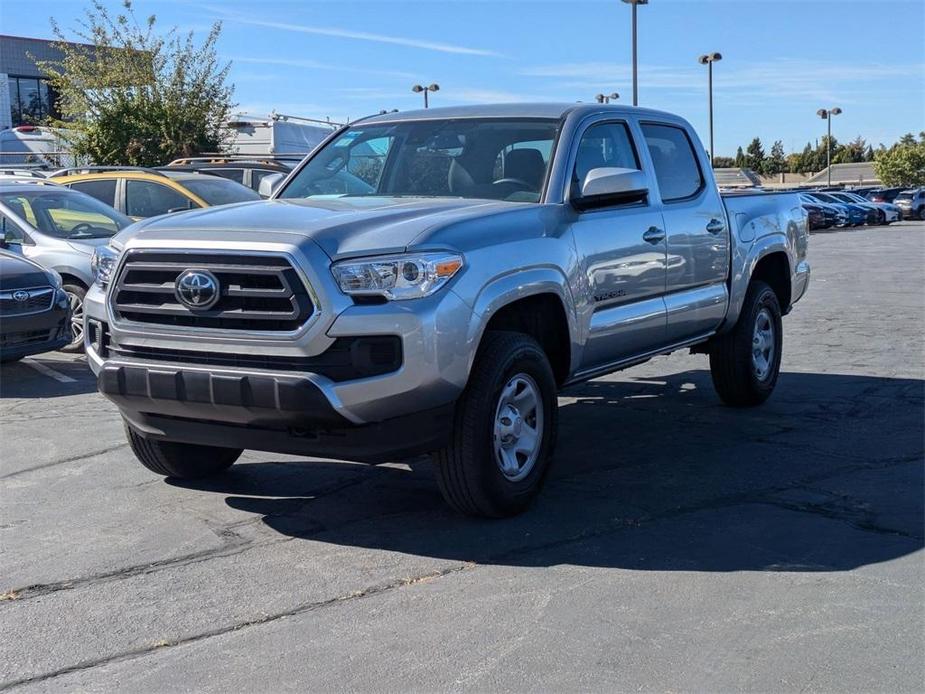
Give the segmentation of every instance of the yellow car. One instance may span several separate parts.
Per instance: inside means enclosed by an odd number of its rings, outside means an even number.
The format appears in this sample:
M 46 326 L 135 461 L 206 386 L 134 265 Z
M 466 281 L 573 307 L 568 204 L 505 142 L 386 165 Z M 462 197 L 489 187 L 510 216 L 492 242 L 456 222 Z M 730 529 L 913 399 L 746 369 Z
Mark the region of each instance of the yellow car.
M 234 181 L 214 176 L 209 176 L 193 172 L 133 167 L 79 167 L 56 172 L 49 177 L 56 183 L 87 194 L 135 220 L 186 210 L 261 199 L 255 191 Z

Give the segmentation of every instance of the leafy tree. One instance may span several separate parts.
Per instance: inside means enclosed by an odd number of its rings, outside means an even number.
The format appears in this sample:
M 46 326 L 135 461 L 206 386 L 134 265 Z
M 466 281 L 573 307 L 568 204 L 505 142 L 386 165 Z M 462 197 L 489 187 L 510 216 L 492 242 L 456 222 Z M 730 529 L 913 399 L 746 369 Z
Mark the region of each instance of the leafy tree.
M 770 156 L 766 163 L 766 174 L 776 175 L 785 172 L 787 165 L 782 141 L 778 140 L 773 143 L 770 153 Z
M 732 168 L 736 166 L 736 159 L 732 157 L 719 156 L 715 157 L 714 156 L 713 165 L 714 168 Z
M 98 0 L 94 0 L 73 32 L 89 46 L 68 44 L 64 32 L 53 19 L 52 27 L 62 59 L 54 61 L 37 61 L 58 94 L 62 120 L 52 123 L 69 131 L 68 138 L 77 157 L 101 164 L 159 165 L 173 158 L 223 150 L 231 134 L 224 125 L 233 106 L 231 99 L 234 86 L 226 83 L 231 63 L 220 63 L 215 49 L 222 27 L 217 21 L 201 44 L 197 46 L 191 32 L 181 37 L 174 29 L 158 35 L 154 15 L 139 23 L 130 0 L 123 0 L 124 11 L 114 15 Z
M 755 172 L 759 174 L 765 173 L 766 164 L 765 157 L 765 153 L 761 142 L 759 138 L 755 137 L 748 146 L 746 151 L 748 156 L 747 161 L 747 166 Z
M 881 149 L 875 154 L 874 167 L 878 177 L 885 186 L 920 186 L 925 185 L 925 138 L 921 138 L 917 142 L 911 134 L 907 134 L 889 149 Z

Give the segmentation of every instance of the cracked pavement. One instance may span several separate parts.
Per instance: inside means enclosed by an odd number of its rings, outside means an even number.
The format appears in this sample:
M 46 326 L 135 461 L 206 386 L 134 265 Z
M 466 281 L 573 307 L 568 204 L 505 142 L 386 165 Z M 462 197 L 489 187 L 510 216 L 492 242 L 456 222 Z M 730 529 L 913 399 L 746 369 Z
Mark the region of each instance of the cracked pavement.
M 34 358 L 76 380 L 62 384 L 20 363 L 0 370 L 0 691 L 454 690 L 921 691 L 925 686 L 925 567 L 923 557 L 923 447 L 925 434 L 925 224 L 913 223 L 812 236 L 810 292 L 786 319 L 783 370 L 776 394 L 754 411 L 723 408 L 712 391 L 705 357 L 678 353 L 568 390 L 561 396 L 560 437 L 552 472 L 539 502 L 521 518 L 479 522 L 457 516 L 444 507 L 425 458 L 371 467 L 248 451 L 226 475 L 203 483 L 164 481 L 141 468 L 126 447 L 117 410 L 95 392 L 94 382 L 81 359 L 55 354 Z

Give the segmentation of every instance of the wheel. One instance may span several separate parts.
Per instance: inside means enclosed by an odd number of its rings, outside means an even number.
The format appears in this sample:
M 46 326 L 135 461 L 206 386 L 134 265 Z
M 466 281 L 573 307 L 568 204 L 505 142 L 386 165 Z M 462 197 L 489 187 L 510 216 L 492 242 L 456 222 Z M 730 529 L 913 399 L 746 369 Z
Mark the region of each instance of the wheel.
M 136 457 L 146 468 L 159 475 L 181 479 L 194 479 L 206 477 L 216 474 L 230 467 L 241 456 L 242 450 L 201 445 L 146 439 L 137 432 L 126 421 L 125 426 L 126 435 L 131 448 Z
M 557 391 L 554 376 L 547 357 L 535 340 L 521 333 L 499 331 L 486 333 L 472 368 L 469 382 L 457 404 L 451 442 L 433 455 L 438 484 L 445 499 L 453 508 L 468 515 L 491 517 L 511 516 L 524 510 L 539 491 L 548 468 L 557 433 Z
M 921 207 L 920 207 L 917 214 L 917 218 L 921 221 L 925 221 L 925 206 Z
M 716 392 L 725 404 L 736 407 L 747 407 L 761 404 L 771 395 L 777 382 L 782 352 L 782 327 L 781 310 L 776 294 L 765 282 L 753 281 L 749 287 L 739 319 L 733 329 L 715 339 L 711 346 L 709 354 L 712 379 Z
M 83 351 L 84 322 L 84 313 L 83 306 L 86 293 L 86 289 L 80 285 L 74 284 L 64 284 L 63 288 L 68 297 L 71 311 L 70 320 L 71 335 L 72 341 L 59 350 L 63 352 L 74 353 Z

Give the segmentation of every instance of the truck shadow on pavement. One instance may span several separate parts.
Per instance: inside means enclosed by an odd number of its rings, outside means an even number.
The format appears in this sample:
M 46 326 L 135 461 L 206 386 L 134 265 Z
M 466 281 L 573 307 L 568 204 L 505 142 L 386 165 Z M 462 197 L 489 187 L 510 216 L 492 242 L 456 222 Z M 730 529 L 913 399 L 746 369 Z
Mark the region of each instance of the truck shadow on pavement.
M 715 571 L 842 571 L 907 555 L 923 547 L 923 457 L 925 380 L 785 372 L 773 398 L 761 408 L 737 411 L 718 404 L 707 371 L 689 371 L 657 378 L 591 382 L 565 392 L 561 401 L 560 437 L 551 474 L 537 503 L 520 517 L 498 521 L 468 519 L 452 513 L 442 502 L 426 457 L 401 466 L 371 466 L 315 461 L 240 463 L 222 477 L 204 482 L 170 483 L 226 495 L 229 507 L 261 516 L 264 523 L 281 534 L 319 542 L 476 563 L 543 567 L 566 564 L 646 570 Z

